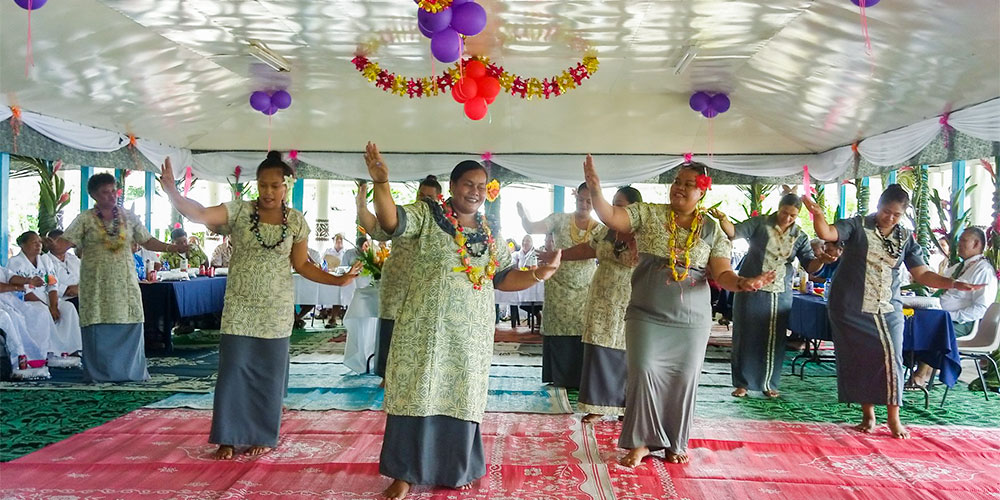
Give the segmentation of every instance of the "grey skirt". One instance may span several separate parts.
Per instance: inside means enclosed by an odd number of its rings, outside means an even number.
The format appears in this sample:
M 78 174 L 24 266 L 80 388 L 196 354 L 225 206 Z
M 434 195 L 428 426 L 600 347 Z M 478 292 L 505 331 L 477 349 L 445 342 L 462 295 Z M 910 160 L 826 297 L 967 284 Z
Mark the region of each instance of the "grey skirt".
M 884 405 L 901 405 L 903 388 L 903 362 L 902 347 L 904 323 L 903 313 L 899 312 L 884 314 L 870 314 L 857 311 L 837 312 L 832 307 L 828 309 L 835 350 L 839 402 Z
M 224 334 L 220 339 L 218 377 L 214 397 L 212 423 L 209 442 L 222 445 L 277 447 L 282 411 L 282 405 L 287 386 L 289 362 L 289 337 L 270 339 Z
M 385 432 L 380 459 L 380 473 L 391 478 L 401 480 L 414 485 L 434 485 L 454 488 L 468 484 L 484 476 L 486 472 L 486 467 L 479 423 L 438 415 L 423 417 L 387 415 Z
M 778 390 L 784 360 L 788 319 L 791 307 L 792 296 L 790 291 L 778 294 L 764 291 L 736 293 L 733 308 L 733 347 L 731 361 L 733 386 L 756 391 Z
M 144 338 L 143 323 L 133 323 L 129 324 L 94 324 L 81 328 L 83 360 L 83 379 L 88 382 L 110 382 L 145 381 L 150 379 L 144 349 Z
M 626 337 L 628 368 L 625 417 L 619 443 L 622 448 L 631 449 L 646 445 L 652 451 L 663 449 L 676 453 L 686 453 L 690 428 L 693 421 L 698 383 L 710 332 L 711 325 L 685 327 L 667 326 L 636 319 L 626 319 Z
M 543 336 L 542 381 L 559 387 L 572 388 L 578 388 L 580 384 L 583 361 L 583 349 L 582 336 Z
M 375 366 L 375 374 L 381 377 L 385 377 L 386 368 L 389 351 L 395 320 L 390 319 L 380 318 L 379 322 L 377 342 L 377 352 Z
M 625 404 L 625 389 L 627 377 L 627 363 L 625 351 L 592 344 L 584 343 L 583 365 L 579 396 L 579 407 L 582 412 L 607 415 L 623 415 Z

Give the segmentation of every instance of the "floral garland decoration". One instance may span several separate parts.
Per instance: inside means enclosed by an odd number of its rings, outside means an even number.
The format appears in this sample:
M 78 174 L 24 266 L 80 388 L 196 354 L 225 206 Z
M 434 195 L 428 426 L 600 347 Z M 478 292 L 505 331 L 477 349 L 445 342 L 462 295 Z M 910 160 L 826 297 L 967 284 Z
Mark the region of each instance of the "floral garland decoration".
M 108 250 L 114 253 L 124 247 L 126 238 L 125 221 L 120 215 L 119 207 L 115 205 L 112 209 L 112 228 L 109 232 L 107 225 L 104 222 L 100 212 L 97 208 L 93 209 L 96 217 L 101 222 L 102 230 L 102 239 L 105 246 Z
M 464 230 L 458 220 L 450 203 L 446 201 L 441 201 L 441 208 L 446 218 L 453 226 L 455 230 L 454 240 L 458 247 L 457 252 L 463 266 L 453 267 L 453 272 L 464 272 L 475 290 L 481 290 L 484 283 L 488 280 L 492 280 L 499 265 L 495 240 L 485 215 L 480 214 L 479 224 L 480 230 L 486 234 L 489 251 L 489 259 L 485 267 L 472 266 L 468 246 L 468 240 L 464 234 Z
M 526 77 L 510 72 L 490 61 L 487 57 L 475 56 L 456 63 L 441 74 L 427 77 L 406 77 L 381 68 L 379 64 L 362 55 L 355 56 L 351 61 L 359 72 L 370 82 L 383 91 L 411 98 L 433 97 L 444 94 L 461 78 L 465 64 L 472 60 L 478 60 L 487 66 L 487 76 L 497 78 L 503 91 L 513 96 L 529 100 L 535 98 L 559 96 L 583 84 L 583 80 L 588 79 L 598 70 L 599 62 L 595 54 L 589 53 L 574 66 L 568 68 L 558 75 L 541 79 L 534 77 Z
M 430 13 L 437 13 L 451 6 L 453 0 L 418 0 L 417 3 L 419 8 Z
M 669 243 L 670 251 L 667 265 L 670 267 L 674 281 L 679 282 L 686 280 L 688 278 L 691 264 L 690 259 L 690 253 L 695 244 L 696 236 L 700 234 L 700 230 L 703 224 L 704 211 L 697 210 L 684 247 L 684 270 L 682 274 L 678 274 L 677 270 L 676 235 L 678 229 L 675 213 L 671 208 L 667 224 L 670 234 Z

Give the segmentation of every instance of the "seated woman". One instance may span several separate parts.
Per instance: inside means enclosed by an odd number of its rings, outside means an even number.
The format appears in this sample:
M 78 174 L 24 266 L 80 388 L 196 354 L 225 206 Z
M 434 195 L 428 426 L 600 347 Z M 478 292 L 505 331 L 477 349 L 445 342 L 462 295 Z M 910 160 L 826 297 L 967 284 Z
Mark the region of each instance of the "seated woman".
M 56 329 L 49 346 L 51 352 L 48 357 L 49 366 L 79 366 L 79 359 L 68 359 L 73 355 L 78 354 L 82 348 L 79 314 L 73 305 L 59 300 L 58 283 L 48 258 L 41 255 L 42 241 L 35 231 L 27 231 L 19 236 L 16 241 L 22 251 L 10 260 L 8 268 L 11 272 L 26 278 L 40 277 L 45 282 L 45 286 L 31 288 L 25 295 L 25 302 L 31 304 L 35 314 L 48 314 L 55 321 Z
M 183 228 L 177 227 L 171 233 L 171 242 L 175 245 L 187 244 L 187 251 L 183 252 L 166 252 L 162 253 L 160 258 L 161 262 L 167 263 L 171 269 L 179 269 L 182 259 L 187 259 L 188 267 L 198 269 L 202 264 L 208 263 L 208 259 L 204 252 L 196 245 L 190 242 L 186 233 Z
M 55 333 L 55 323 L 49 314 L 39 314 L 15 294 L 24 293 L 25 285 L 31 284 L 41 287 L 43 283 L 41 278 L 36 277 L 29 279 L 16 275 L 0 266 L 0 330 L 4 331 L 7 348 L 13 368 L 13 378 L 21 380 L 28 379 L 44 379 L 50 377 L 46 362 L 46 355 L 50 350 L 49 345 Z
M 80 259 L 72 253 L 68 252 L 66 248 L 54 247 L 49 245 L 49 253 L 45 254 L 56 276 L 58 293 L 60 300 L 75 302 L 79 294 L 80 266 Z M 50 242 L 62 236 L 63 232 L 60 228 L 49 231 L 46 239 Z

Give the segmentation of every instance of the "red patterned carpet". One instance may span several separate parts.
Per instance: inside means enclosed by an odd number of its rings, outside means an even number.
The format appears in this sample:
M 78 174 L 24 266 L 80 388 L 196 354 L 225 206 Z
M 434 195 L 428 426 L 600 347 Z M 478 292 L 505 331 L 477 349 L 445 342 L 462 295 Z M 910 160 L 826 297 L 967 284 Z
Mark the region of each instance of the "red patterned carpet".
M 542 336 L 538 333 L 532 332 L 526 327 L 519 327 L 515 329 L 510 328 L 499 323 L 496 328 L 494 342 L 531 344 L 542 344 Z
M 615 446 L 620 423 L 606 420 L 590 427 L 567 415 L 488 414 L 482 426 L 488 463 L 487 476 L 468 492 L 418 486 L 410 493 L 412 499 L 601 500 L 654 500 L 674 498 L 739 499 L 979 499 L 1000 497 L 1000 429 L 912 426 L 913 440 L 893 440 L 884 428 L 869 437 L 837 424 L 772 422 L 730 419 L 697 420 L 692 433 L 690 465 L 674 465 L 654 456 L 633 470 L 616 465 L 624 452 Z M 3 498 L 101 498 L 160 499 L 285 498 L 374 499 L 390 480 L 377 474 L 384 415 L 378 412 L 286 412 L 280 448 L 259 458 L 220 462 L 209 458 L 214 447 L 206 443 L 210 415 L 207 411 L 142 409 L 1 466 Z

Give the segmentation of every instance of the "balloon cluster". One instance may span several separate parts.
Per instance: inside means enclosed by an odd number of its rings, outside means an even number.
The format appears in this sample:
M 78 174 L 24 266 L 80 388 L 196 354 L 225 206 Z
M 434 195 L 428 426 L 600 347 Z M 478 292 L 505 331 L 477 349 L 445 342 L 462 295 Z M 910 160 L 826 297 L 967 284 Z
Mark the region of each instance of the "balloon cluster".
M 701 91 L 693 93 L 688 103 L 693 111 L 699 112 L 707 118 L 712 118 L 727 111 L 730 107 L 731 103 L 729 97 L 724 93 L 719 93 L 714 95 L 710 95 L 706 92 Z
M 291 104 L 292 99 L 290 94 L 284 90 L 280 90 L 270 93 L 263 91 L 256 91 L 251 94 L 249 99 L 251 107 L 255 110 L 259 111 L 269 116 L 275 114 L 278 110 L 288 108 Z
M 453 0 L 449 6 L 434 12 L 419 7 L 417 12 L 418 26 L 422 34 L 431 40 L 431 52 L 436 59 L 444 63 L 450 63 L 459 59 L 463 51 L 463 41 L 462 36 L 473 36 L 478 34 L 486 27 L 486 10 L 473 0 Z
M 456 102 L 464 103 L 464 110 L 467 117 L 473 120 L 479 120 L 485 117 L 488 111 L 488 105 L 492 104 L 501 90 L 501 86 L 498 79 L 487 74 L 487 68 L 481 61 L 471 60 L 465 65 L 464 76 L 458 79 L 452 87 L 452 95 Z
M 877 4 L 881 0 L 865 0 L 865 7 L 871 7 Z M 852 3 L 858 6 L 860 6 L 861 0 L 851 0 Z

